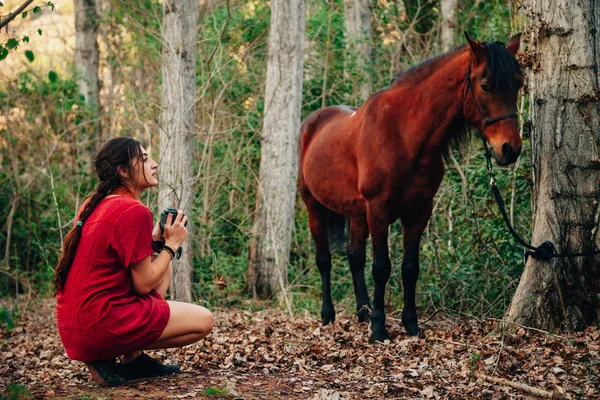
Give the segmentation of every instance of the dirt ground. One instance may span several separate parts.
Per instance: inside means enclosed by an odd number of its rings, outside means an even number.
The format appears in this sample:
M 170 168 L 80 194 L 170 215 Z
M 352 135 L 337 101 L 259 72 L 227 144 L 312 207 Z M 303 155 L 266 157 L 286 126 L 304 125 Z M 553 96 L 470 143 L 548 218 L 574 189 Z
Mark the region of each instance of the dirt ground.
M 600 331 L 591 327 L 585 332 L 560 336 L 517 326 L 510 330 L 501 329 L 500 320 L 456 320 L 438 314 L 428 320 L 422 317 L 422 338 L 408 338 L 396 314 L 389 313 L 387 323 L 392 339 L 384 344 L 368 345 L 368 324 L 358 324 L 352 315 L 341 314 L 333 326 L 321 327 L 317 316 L 293 316 L 273 310 L 255 312 L 226 309 L 215 311 L 215 329 L 207 339 L 186 348 L 148 353 L 166 362 L 174 362 L 182 365 L 182 373 L 173 377 L 132 382 L 117 388 L 102 388 L 92 382 L 83 364 L 67 359 L 55 328 L 53 298 L 38 302 L 30 302 L 9 331 L 6 324 L 0 324 L 0 399 L 57 398 L 93 399 L 293 399 L 330 400 L 365 399 L 504 399 L 555 398 L 584 399 L 600 398 Z M 0 299 L 0 304 L 11 308 L 16 300 Z

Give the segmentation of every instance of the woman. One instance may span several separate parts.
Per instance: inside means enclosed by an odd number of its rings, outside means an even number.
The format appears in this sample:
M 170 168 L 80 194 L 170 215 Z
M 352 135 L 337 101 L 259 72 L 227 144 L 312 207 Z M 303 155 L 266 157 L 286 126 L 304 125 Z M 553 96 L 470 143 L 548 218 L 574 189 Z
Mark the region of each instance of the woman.
M 141 350 L 180 347 L 199 341 L 213 329 L 213 315 L 206 309 L 197 305 L 163 300 L 172 279 L 172 260 L 174 253 L 187 237 L 186 218 L 180 209 L 175 220 L 169 213 L 163 234 L 158 223 L 153 227 L 152 212 L 139 201 L 144 189 L 158 185 L 156 174 L 157 166 L 137 140 L 129 138 L 116 138 L 106 143 L 96 156 L 95 167 L 99 182 L 95 191 L 78 212 L 75 225 L 65 238 L 63 253 L 56 270 L 57 323 L 60 336 L 68 356 L 73 359 L 85 362 L 94 380 L 102 386 L 115 386 L 132 379 L 172 374 L 180 371 L 178 366 L 164 365 L 145 354 Z M 153 244 L 159 255 L 153 257 Z

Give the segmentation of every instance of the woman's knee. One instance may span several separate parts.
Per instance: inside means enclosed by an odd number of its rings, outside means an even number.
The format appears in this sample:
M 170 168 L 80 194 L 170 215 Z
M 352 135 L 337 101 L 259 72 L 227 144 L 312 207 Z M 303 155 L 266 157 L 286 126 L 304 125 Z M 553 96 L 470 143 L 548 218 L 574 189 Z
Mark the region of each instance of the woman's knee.
M 214 317 L 212 313 L 207 309 L 203 307 L 200 307 L 200 310 L 197 322 L 198 322 L 199 333 L 205 336 L 209 334 L 212 330 L 214 325 Z

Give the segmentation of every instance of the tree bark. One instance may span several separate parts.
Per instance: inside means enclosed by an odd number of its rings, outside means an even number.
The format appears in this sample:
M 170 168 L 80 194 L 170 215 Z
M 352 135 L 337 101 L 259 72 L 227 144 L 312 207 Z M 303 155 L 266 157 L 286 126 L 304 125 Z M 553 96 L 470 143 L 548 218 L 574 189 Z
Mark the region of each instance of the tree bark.
M 164 16 L 162 30 L 163 43 L 162 54 L 162 103 L 160 143 L 159 174 L 160 178 L 159 207 L 161 211 L 168 207 L 175 207 L 189 213 L 193 198 L 195 139 L 196 71 L 196 39 L 198 19 L 198 2 L 193 0 L 165 0 L 163 4 Z M 174 275 L 171 289 L 172 297 L 178 300 L 190 302 L 193 296 L 193 221 L 189 217 L 187 228 L 190 234 L 184 245 L 184 250 L 180 260 L 175 262 Z
M 261 156 L 256 216 L 251 247 L 251 258 L 249 272 L 250 283 L 256 296 L 265 299 L 281 293 L 287 285 L 287 270 L 291 240 L 296 192 L 297 164 L 297 139 L 299 131 L 302 91 L 305 18 L 305 0 L 273 0 L 272 3 L 266 85 L 264 121 L 261 143 Z
M 76 33 L 75 48 L 75 68 L 80 94 L 84 97 L 87 108 L 95 115 L 99 114 L 100 98 L 100 85 L 98 76 L 99 60 L 97 37 L 97 33 L 99 25 L 99 19 L 95 0 L 74 0 L 75 29 Z M 86 135 L 78 136 L 78 157 L 86 166 L 88 170 L 93 171 L 93 158 L 102 145 L 103 141 L 101 132 L 100 123 L 97 121 L 90 124 L 91 128 Z
M 346 65 L 346 74 L 356 74 L 358 94 L 362 103 L 372 94 L 372 81 L 370 75 L 370 66 L 372 63 L 372 35 L 371 28 L 372 6 L 372 0 L 344 0 L 344 16 L 347 47 L 347 55 L 353 62 Z
M 457 0 L 441 0 L 441 14 L 442 18 L 441 25 L 441 37 L 442 51 L 446 52 L 451 49 L 454 44 L 455 39 L 456 35 L 457 21 L 457 16 L 456 12 L 457 6 Z
M 538 245 L 545 241 L 552 241 L 560 253 L 595 251 L 600 247 L 598 235 L 599 211 L 600 152 L 598 64 L 599 42 L 596 37 L 600 11 L 600 3 L 595 1 L 572 2 L 567 0 L 525 0 L 524 6 L 533 23 L 531 50 L 534 58 L 530 82 L 530 118 L 532 122 L 532 146 L 534 217 L 532 244 Z M 550 261 L 539 261 L 529 258 L 508 312 L 509 320 L 525 325 L 548 330 L 562 329 L 571 330 L 582 330 L 597 319 L 600 256 L 570 258 L 554 258 Z

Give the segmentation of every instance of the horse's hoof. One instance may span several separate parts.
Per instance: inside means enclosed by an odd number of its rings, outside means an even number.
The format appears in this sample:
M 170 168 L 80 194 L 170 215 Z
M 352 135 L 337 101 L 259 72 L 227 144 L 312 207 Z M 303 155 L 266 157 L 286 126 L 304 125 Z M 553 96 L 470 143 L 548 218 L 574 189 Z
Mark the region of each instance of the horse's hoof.
M 329 324 L 333 324 L 335 321 L 335 314 L 331 315 L 326 316 L 322 315 L 322 325 L 325 326 Z
M 405 326 L 408 336 L 418 336 L 419 334 L 419 329 L 417 324 L 406 324 Z
M 366 307 L 357 312 L 358 322 L 360 323 L 364 322 L 368 322 L 369 320 L 370 315 L 369 311 Z
M 384 342 L 384 341 L 389 339 L 389 335 L 388 335 L 387 331 L 383 330 L 384 331 L 373 331 L 369 339 L 369 344 L 373 344 L 377 342 Z

